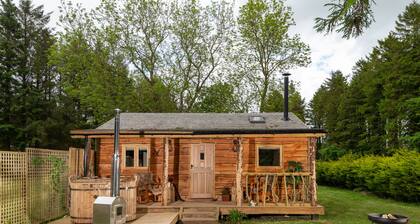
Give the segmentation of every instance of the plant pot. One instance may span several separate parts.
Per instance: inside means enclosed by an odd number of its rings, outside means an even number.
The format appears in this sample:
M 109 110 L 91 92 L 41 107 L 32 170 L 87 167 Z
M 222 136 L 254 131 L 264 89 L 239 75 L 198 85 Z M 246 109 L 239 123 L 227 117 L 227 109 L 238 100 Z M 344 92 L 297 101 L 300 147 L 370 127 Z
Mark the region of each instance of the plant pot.
M 231 201 L 231 195 L 222 195 L 222 201 Z

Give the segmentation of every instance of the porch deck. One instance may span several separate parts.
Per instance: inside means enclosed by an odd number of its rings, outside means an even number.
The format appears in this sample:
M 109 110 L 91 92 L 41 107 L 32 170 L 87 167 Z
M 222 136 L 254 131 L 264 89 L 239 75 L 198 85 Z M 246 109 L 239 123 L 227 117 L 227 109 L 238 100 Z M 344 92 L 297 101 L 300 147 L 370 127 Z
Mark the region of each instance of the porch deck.
M 249 207 L 247 203 L 242 203 L 242 206 L 237 206 L 235 202 L 212 201 L 176 201 L 164 207 L 161 202 L 157 202 L 146 204 L 137 204 L 137 213 L 141 215 L 142 214 L 154 213 L 175 212 L 179 214 L 179 219 L 185 221 L 195 219 L 218 220 L 220 216 L 229 214 L 229 210 L 236 209 L 248 215 L 324 215 L 324 207 L 320 205 L 313 206 L 309 203 L 290 204 L 286 206 L 286 203 L 279 203 L 275 204 L 268 203 L 264 206 Z

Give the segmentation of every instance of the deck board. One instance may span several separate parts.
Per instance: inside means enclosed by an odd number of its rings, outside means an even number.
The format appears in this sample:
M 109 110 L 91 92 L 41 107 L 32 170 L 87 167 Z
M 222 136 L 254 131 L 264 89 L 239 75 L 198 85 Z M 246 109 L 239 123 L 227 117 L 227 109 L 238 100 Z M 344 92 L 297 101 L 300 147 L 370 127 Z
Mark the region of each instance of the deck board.
M 174 224 L 178 222 L 179 217 L 178 213 L 174 212 L 170 212 L 172 213 L 148 213 L 136 220 L 130 223 L 133 224 Z
M 137 204 L 137 212 L 140 213 L 172 212 L 180 211 L 189 208 L 207 208 L 212 207 L 217 209 L 221 215 L 225 215 L 229 214 L 229 210 L 236 209 L 246 214 L 257 215 L 277 214 L 294 215 L 324 215 L 324 207 L 320 205 L 313 206 L 309 203 L 299 203 L 286 205 L 285 203 L 279 203 L 276 205 L 272 203 L 267 203 L 266 206 L 262 206 L 250 207 L 247 203 L 243 203 L 240 207 L 231 202 L 211 201 L 204 202 L 190 201 L 186 201 L 182 202 L 178 201 L 162 207 L 161 203 L 150 203 L 146 205 L 142 204 L 143 205 Z

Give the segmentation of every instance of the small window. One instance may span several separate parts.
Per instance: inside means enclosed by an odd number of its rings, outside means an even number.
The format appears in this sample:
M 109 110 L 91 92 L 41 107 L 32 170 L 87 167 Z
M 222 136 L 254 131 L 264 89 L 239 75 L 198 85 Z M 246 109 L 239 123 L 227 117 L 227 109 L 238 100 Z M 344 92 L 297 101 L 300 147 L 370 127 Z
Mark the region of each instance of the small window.
M 200 152 L 200 160 L 205 160 L 205 153 L 204 152 Z
M 147 157 L 148 159 L 147 153 L 147 149 L 139 149 L 138 156 L 139 154 L 138 161 L 138 166 L 141 167 L 147 167 L 148 165 Z
M 134 148 L 127 148 L 125 152 L 125 166 L 128 167 L 134 167 L 134 160 L 135 156 L 134 155 L 135 153 Z
M 258 166 L 265 167 L 280 166 L 281 162 L 281 151 L 280 147 L 275 148 L 275 147 L 262 147 L 258 148 Z
M 143 145 L 131 144 L 129 145 L 123 145 L 123 159 L 122 163 L 124 168 L 147 168 L 149 164 L 149 149 Z

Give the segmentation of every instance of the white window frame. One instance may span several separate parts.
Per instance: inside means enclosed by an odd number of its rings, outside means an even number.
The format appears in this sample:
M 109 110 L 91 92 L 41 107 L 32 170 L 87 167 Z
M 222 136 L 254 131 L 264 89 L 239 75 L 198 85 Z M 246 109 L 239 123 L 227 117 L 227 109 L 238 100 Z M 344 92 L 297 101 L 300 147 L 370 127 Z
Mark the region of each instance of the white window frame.
M 150 165 L 150 149 L 148 145 L 142 144 L 125 144 L 123 145 L 122 146 L 122 168 L 129 169 L 148 169 Z M 132 167 L 126 167 L 126 154 L 127 148 L 131 148 L 134 149 L 134 166 Z M 145 149 L 147 152 L 147 166 L 139 166 L 139 151 Z

